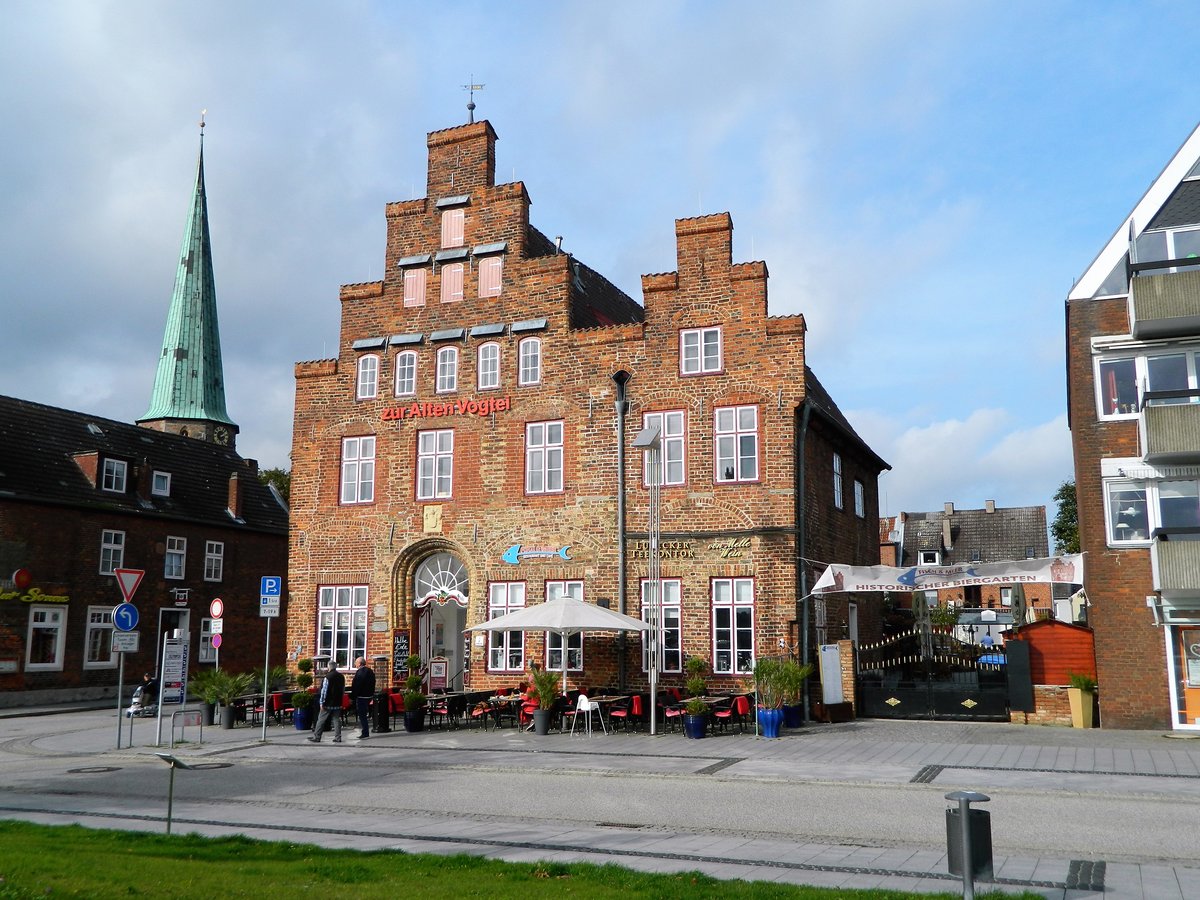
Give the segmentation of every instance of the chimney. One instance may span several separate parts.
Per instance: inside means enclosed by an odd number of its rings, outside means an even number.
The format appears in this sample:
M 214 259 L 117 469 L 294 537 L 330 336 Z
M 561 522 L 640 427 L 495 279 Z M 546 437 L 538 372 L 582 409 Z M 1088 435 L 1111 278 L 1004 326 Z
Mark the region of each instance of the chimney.
M 986 500 L 985 503 L 985 511 L 990 514 L 995 512 L 996 507 L 994 500 Z
M 474 190 L 493 187 L 495 183 L 495 143 L 497 136 L 487 120 L 431 133 L 427 136 L 428 158 L 427 197 L 438 199 L 452 195 L 470 194 Z
M 953 548 L 953 537 L 951 520 L 945 517 L 942 521 L 942 542 L 944 547 L 948 550 Z
M 947 517 L 953 515 L 954 511 L 954 506 L 953 502 L 946 502 L 944 505 L 944 513 Z
M 237 473 L 235 472 L 230 474 L 228 485 L 228 510 L 234 518 L 240 519 L 242 515 L 242 493 Z

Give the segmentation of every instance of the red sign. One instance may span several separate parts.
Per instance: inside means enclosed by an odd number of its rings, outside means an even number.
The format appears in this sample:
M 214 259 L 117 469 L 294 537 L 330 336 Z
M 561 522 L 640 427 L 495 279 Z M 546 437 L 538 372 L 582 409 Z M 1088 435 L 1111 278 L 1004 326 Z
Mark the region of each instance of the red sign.
M 219 649 L 223 641 L 222 635 L 218 633 L 219 634 L 213 634 L 211 639 L 214 649 Z
M 504 412 L 511 409 L 511 397 L 489 397 L 482 399 L 461 400 L 441 402 L 414 402 L 406 406 L 389 407 L 382 410 L 380 416 L 384 421 L 412 418 L 442 417 L 461 415 L 487 416 L 495 412 Z
M 118 583 L 125 601 L 130 603 L 144 575 L 144 570 L 128 569 L 115 569 L 113 573 L 117 576 Z
M 29 569 L 21 568 L 15 571 L 12 576 L 12 580 L 15 588 L 19 590 L 25 590 L 32 584 L 32 574 Z
M 214 598 L 210 604 L 210 616 L 215 619 L 220 619 L 223 615 L 224 604 L 220 598 Z

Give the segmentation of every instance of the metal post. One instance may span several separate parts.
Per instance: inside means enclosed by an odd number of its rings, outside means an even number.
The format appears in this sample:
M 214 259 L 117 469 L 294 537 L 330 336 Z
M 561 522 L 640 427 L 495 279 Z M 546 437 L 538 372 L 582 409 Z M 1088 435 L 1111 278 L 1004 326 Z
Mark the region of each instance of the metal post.
M 656 735 L 658 674 L 661 664 L 662 633 L 661 616 L 661 569 L 659 556 L 661 472 L 661 440 L 658 426 L 648 426 L 641 431 L 633 442 L 633 447 L 646 450 L 647 468 L 646 479 L 649 489 L 648 512 L 648 542 L 649 546 L 647 572 L 647 617 L 650 628 L 647 638 L 647 662 L 650 699 L 650 735 Z
M 272 617 L 268 616 L 266 620 L 265 654 L 264 667 L 262 717 L 262 735 L 260 740 L 264 743 L 267 739 L 266 732 L 268 714 L 269 680 L 269 649 L 271 621 Z
M 175 769 L 175 765 L 169 764 L 169 779 L 168 802 L 168 806 L 166 824 L 166 834 L 171 835 L 171 829 L 173 810 L 173 792 Z
M 975 802 L 988 802 L 990 797 L 982 793 L 971 791 L 953 791 L 945 795 L 945 799 L 958 802 L 960 821 L 960 861 L 963 886 L 963 900 L 975 900 L 973 850 L 970 838 L 971 834 L 970 819 L 970 803 Z
M 116 749 L 121 749 L 121 733 L 123 724 L 122 717 L 123 680 L 125 656 L 124 652 L 120 652 L 117 700 L 117 744 Z

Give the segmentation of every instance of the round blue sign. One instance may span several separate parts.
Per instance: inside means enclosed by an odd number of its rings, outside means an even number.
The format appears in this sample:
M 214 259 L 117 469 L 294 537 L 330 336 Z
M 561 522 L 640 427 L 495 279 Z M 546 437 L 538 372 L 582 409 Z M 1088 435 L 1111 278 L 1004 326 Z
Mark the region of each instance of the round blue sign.
M 139 620 L 139 614 L 137 609 L 132 603 L 124 602 L 117 605 L 114 609 L 112 614 L 113 624 L 116 629 L 123 632 L 128 632 L 133 630 L 137 627 Z

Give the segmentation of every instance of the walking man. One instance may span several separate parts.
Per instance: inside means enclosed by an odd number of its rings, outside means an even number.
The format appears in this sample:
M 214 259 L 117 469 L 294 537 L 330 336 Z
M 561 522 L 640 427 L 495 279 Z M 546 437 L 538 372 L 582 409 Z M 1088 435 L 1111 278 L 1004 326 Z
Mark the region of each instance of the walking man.
M 360 726 L 359 740 L 369 738 L 369 710 L 371 700 L 375 692 L 376 680 L 373 670 L 367 665 L 365 657 L 360 657 L 355 660 L 356 670 L 351 685 L 350 692 L 355 704 Z
M 345 691 L 345 679 L 338 669 L 335 659 L 330 661 L 328 670 L 322 684 L 319 700 L 319 713 L 313 733 L 307 740 L 314 743 L 320 743 L 322 735 L 332 716 L 334 725 L 334 743 L 340 743 L 342 739 L 342 708 Z

